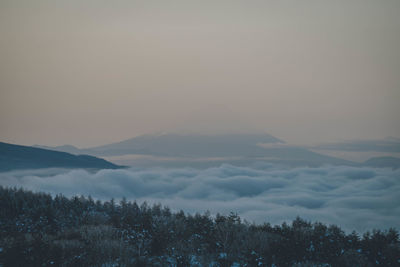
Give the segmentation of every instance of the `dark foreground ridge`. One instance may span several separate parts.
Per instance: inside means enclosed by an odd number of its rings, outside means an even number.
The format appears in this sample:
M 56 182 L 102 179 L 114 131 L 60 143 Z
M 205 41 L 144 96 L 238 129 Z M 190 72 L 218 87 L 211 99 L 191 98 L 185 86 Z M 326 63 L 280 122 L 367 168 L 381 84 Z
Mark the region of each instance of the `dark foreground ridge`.
M 273 227 L 269 224 L 257 225 L 244 222 L 235 213 L 228 216 L 218 215 L 214 218 L 207 214 L 188 215 L 181 211 L 176 213 L 161 205 L 148 206 L 145 202 L 139 206 L 136 202 L 128 202 L 124 200 L 117 204 L 112 200 L 108 202 L 95 201 L 90 197 L 74 197 L 70 199 L 60 195 L 53 197 L 47 194 L 0 187 L 0 266 L 400 266 L 400 245 L 398 232 L 393 229 L 383 231 L 375 230 L 371 233 L 367 232 L 361 237 L 355 232 L 346 235 L 339 227 L 333 225 L 327 226 L 321 223 L 311 223 L 298 218 L 291 223 Z
M 0 171 L 6 171 L 20 169 L 54 168 L 82 168 L 105 169 L 116 169 L 121 167 L 105 160 L 93 156 L 85 155 L 74 155 L 64 152 L 55 151 L 44 149 L 27 146 L 16 145 L 0 142 Z

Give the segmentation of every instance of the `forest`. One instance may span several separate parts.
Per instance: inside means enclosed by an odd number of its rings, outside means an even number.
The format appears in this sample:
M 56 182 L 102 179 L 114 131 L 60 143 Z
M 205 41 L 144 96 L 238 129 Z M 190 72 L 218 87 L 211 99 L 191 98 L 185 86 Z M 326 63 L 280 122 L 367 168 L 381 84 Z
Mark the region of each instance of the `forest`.
M 396 229 L 373 230 L 362 234 L 356 232 L 346 233 L 338 226 L 306 221 L 298 217 L 291 222 L 273 226 L 269 223 L 257 224 L 247 222 L 234 213 L 227 215 L 187 214 L 182 211 L 176 212 L 160 204 L 154 205 L 133 202 L 123 199 L 118 202 L 112 199 L 108 201 L 95 200 L 90 197 L 79 196 L 68 198 L 62 195 L 51 196 L 45 193 L 38 193 L 16 188 L 0 187 L 0 266 L 193 266 L 365 266 L 400 266 L 400 249 L 399 234 Z

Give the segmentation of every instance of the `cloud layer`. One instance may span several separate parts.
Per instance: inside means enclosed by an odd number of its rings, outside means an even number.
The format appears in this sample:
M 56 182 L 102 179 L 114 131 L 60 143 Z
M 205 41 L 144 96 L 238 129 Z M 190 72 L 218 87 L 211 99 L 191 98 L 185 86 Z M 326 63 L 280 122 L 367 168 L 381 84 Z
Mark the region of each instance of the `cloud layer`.
M 55 194 L 61 193 L 67 196 L 80 195 L 89 195 L 97 199 L 108 200 L 112 198 L 119 199 L 124 196 L 129 200 L 146 201 L 150 203 L 160 203 L 174 210 L 182 209 L 188 212 L 202 212 L 209 210 L 212 214 L 236 212 L 243 218 L 251 222 L 279 224 L 284 221 L 291 221 L 298 215 L 303 218 L 314 221 L 315 220 L 330 224 L 336 224 L 348 231 L 356 230 L 362 232 L 376 228 L 385 229 L 391 227 L 400 228 L 400 170 L 346 167 L 294 168 L 283 169 L 270 165 L 260 166 L 256 169 L 224 165 L 219 167 L 200 170 L 187 168 L 173 169 L 143 169 L 103 170 L 93 173 L 82 170 L 65 170 L 49 169 L 37 171 L 24 171 L 0 173 L 0 185 L 22 187 L 27 189 Z

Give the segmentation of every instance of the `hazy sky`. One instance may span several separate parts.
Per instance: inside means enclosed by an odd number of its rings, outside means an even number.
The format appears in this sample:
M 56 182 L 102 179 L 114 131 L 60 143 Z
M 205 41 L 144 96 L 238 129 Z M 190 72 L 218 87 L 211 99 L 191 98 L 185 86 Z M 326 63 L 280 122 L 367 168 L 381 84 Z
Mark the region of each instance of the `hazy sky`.
M 0 0 L 0 141 L 27 144 L 59 145 L 68 143 L 83 147 L 108 143 L 151 132 L 200 132 L 207 133 L 264 131 L 291 143 L 303 144 L 347 139 L 380 138 L 387 136 L 400 136 L 400 1 L 353 0 L 339 1 L 308 0 L 276 1 L 104 1 L 66 0 L 36 1 Z

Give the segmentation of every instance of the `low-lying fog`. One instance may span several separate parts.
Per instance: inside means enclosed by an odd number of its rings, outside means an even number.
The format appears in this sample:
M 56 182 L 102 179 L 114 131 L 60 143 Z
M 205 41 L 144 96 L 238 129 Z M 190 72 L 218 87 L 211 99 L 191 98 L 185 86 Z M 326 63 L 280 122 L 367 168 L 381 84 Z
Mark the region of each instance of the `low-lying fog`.
M 129 200 L 135 200 L 139 202 L 158 203 L 168 206 L 173 210 L 181 209 L 190 213 L 210 211 L 211 214 L 237 212 L 243 219 L 258 223 L 268 222 L 275 224 L 293 220 L 297 216 L 313 221 L 317 220 L 329 224 L 337 224 L 347 231 L 355 230 L 361 232 L 375 228 L 384 229 L 391 227 L 400 228 L 400 206 L 400 170 L 331 166 L 315 168 L 284 168 L 271 165 L 259 165 L 252 168 L 238 167 L 224 164 L 219 167 L 200 170 L 188 168 L 166 169 L 157 168 L 139 169 L 101 170 L 95 173 L 83 170 L 66 170 L 52 169 L 29 171 L 19 171 L 0 173 L 0 185 L 14 187 L 14 186 L 36 191 L 48 192 L 54 195 L 60 193 L 67 196 L 84 195 L 103 200 L 118 199 L 125 197 Z

